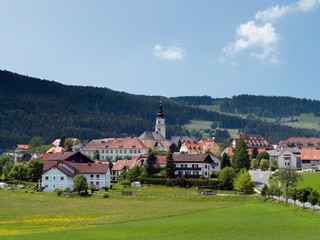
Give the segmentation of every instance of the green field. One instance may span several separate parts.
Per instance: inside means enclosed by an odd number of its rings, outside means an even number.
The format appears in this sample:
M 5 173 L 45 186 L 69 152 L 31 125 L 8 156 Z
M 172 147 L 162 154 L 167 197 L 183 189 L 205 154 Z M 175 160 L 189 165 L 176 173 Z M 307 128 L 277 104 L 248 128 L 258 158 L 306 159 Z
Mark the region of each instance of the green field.
M 196 130 L 200 128 L 211 128 L 212 121 L 205 121 L 195 120 L 191 120 L 190 123 L 187 124 L 182 127 L 184 127 L 190 131 L 191 130 Z M 235 137 L 238 133 L 238 129 L 227 129 L 231 137 Z M 203 137 L 206 138 L 206 135 L 209 135 L 204 133 L 203 132 Z
M 320 126 L 319 125 L 320 121 L 320 117 L 315 117 L 313 113 L 307 113 L 309 114 L 304 113 L 306 114 L 302 114 L 299 116 L 293 116 L 291 117 L 298 118 L 300 122 L 298 123 L 282 123 L 282 125 L 285 125 L 293 127 L 300 128 L 315 129 L 320 130 Z M 232 116 L 237 116 L 245 119 L 247 116 L 247 114 L 235 113 L 229 113 L 221 112 L 219 103 L 218 103 L 214 105 L 200 105 L 199 107 L 208 111 L 215 111 L 224 114 Z M 259 119 L 269 122 L 275 122 L 275 118 L 270 118 L 260 117 Z
M 147 194 L 158 193 L 150 197 L 112 197 L 105 199 L 101 196 L 66 198 L 68 197 L 57 197 L 55 193 L 26 193 L 22 191 L 0 191 L 1 202 L 0 207 L 0 239 L 247 239 L 318 239 L 318 229 L 320 226 L 320 211 L 313 212 L 309 209 L 302 210 L 302 208 L 292 205 L 285 206 L 285 204 L 274 201 L 265 201 L 259 196 L 238 196 L 228 197 L 199 195 L 196 189 L 171 188 L 161 187 L 151 187 L 140 190 Z M 171 195 L 176 193 L 177 197 L 165 197 L 168 189 Z M 140 189 L 134 189 L 134 194 L 138 193 Z M 159 193 L 163 197 L 156 197 Z M 183 197 L 190 194 L 190 197 Z
M 300 173 L 302 177 L 302 181 L 300 180 L 298 181 L 297 186 L 291 187 L 289 188 L 303 188 L 308 186 L 313 188 L 314 190 L 318 190 L 320 193 L 320 173 L 318 172 L 312 172 L 308 173 L 308 172 L 306 173 Z M 276 184 L 278 180 L 278 178 L 273 178 L 275 179 L 268 181 L 272 184 Z M 285 183 L 283 182 L 282 186 L 285 187 Z

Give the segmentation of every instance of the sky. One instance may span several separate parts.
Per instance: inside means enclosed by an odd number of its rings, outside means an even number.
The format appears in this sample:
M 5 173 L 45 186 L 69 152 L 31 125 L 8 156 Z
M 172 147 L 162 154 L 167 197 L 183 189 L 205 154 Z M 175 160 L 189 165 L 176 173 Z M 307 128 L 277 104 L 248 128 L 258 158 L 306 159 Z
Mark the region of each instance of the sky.
M 275 1 L 271 0 L 230 0 L 226 1 L 208 0 L 197 1 L 185 0 L 112 0 L 84 0 L 52 0 L 0 0 L 0 69 L 71 85 L 104 87 L 135 94 L 171 96 L 196 96 L 229 97 L 242 94 L 277 96 L 289 96 L 320 100 L 320 60 L 320 0 Z

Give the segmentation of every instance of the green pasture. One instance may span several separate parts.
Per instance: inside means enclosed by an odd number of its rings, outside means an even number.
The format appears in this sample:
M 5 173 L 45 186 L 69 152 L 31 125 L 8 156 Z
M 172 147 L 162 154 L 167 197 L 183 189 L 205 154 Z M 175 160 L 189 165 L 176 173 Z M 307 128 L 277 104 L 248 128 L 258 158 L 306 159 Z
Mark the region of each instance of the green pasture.
M 188 130 L 196 130 L 200 128 L 211 128 L 212 121 L 193 120 L 192 120 L 187 124 L 182 127 L 188 128 L 186 129 Z M 238 133 L 238 129 L 227 129 L 231 137 L 235 137 Z M 209 134 L 203 133 L 203 137 L 206 138 L 206 134 L 207 135 Z
M 298 116 L 293 116 L 291 117 L 298 118 L 300 122 L 298 123 L 282 123 L 282 125 L 285 125 L 298 128 L 316 129 L 319 130 L 320 128 L 319 124 L 320 122 L 320 117 L 316 117 L 313 113 L 309 113 L 307 114 L 305 113 Z M 229 113 L 221 112 L 220 109 L 220 105 L 221 104 L 217 103 L 214 105 L 200 105 L 199 107 L 208 111 L 215 111 L 224 114 L 232 116 L 237 116 L 245 119 L 247 118 L 247 114 L 235 113 Z M 269 122 L 275 122 L 275 118 L 270 118 L 260 117 L 259 119 Z
M 314 190 L 318 190 L 320 193 L 320 172 L 307 172 L 305 173 L 300 173 L 301 177 L 302 175 L 302 180 L 299 180 L 297 184 L 297 186 L 291 187 L 289 188 L 303 188 L 308 186 L 313 188 Z M 278 182 L 278 178 L 275 178 L 269 181 L 271 184 L 275 184 Z M 283 181 L 282 186 L 285 187 L 285 182 L 284 183 Z
M 71 198 L 59 197 L 54 193 L 26 193 L 22 191 L 0 191 L 1 202 L 0 207 L 0 239 L 247 239 L 317 239 L 320 225 L 320 211 L 313 212 L 309 209 L 303 209 L 296 206 L 269 200 L 265 202 L 262 197 L 256 195 L 250 196 L 232 196 L 228 197 L 216 196 L 205 196 L 199 195 L 197 189 L 193 188 L 187 189 L 182 188 L 150 187 L 145 189 L 145 193 L 151 195 L 153 191 L 165 196 L 169 192 L 182 197 L 117 197 L 103 198 L 99 195 L 88 197 L 77 197 Z M 134 193 L 138 193 L 137 189 L 126 188 Z M 110 190 L 116 192 L 122 190 L 119 186 L 118 190 Z M 190 193 L 191 197 L 183 197 Z

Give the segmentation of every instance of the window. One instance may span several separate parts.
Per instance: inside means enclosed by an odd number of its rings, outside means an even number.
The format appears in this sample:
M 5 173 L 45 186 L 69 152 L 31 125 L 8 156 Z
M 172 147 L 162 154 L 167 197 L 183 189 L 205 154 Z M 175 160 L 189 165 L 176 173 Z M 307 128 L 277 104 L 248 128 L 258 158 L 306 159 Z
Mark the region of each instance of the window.
M 139 155 L 141 152 L 141 150 L 138 150 Z
M 207 168 L 207 165 L 205 165 L 205 168 Z
M 113 150 L 110 150 L 111 155 L 113 152 Z
M 192 168 L 198 168 L 198 164 L 192 164 Z
M 49 177 L 47 176 L 46 175 L 45 180 L 49 180 Z
M 120 151 L 120 154 L 122 154 L 122 150 L 118 150 Z
M 53 178 L 55 181 L 55 176 Z
M 101 150 L 101 153 L 104 153 L 104 150 Z
M 110 156 L 110 160 L 113 160 L 113 156 Z
M 53 188 L 55 188 L 55 185 L 53 185 Z
M 187 168 L 187 164 L 181 164 L 181 168 Z
M 93 178 L 94 177 L 92 173 L 90 176 L 90 178 Z
M 130 150 L 130 153 L 133 153 L 133 150 Z
M 99 182 L 97 180 L 96 185 L 97 186 L 99 186 Z
M 161 128 L 158 128 L 159 133 L 161 130 Z
M 127 150 L 124 150 L 124 154 L 128 153 L 127 152 Z
M 109 150 L 105 150 L 106 154 L 108 154 Z
M 61 175 L 60 180 L 64 180 L 64 177 L 62 176 Z
M 48 188 L 48 185 L 45 185 L 45 188 Z
M 92 181 L 90 181 L 90 184 L 94 184 L 94 182 Z
M 99 179 L 99 175 L 96 175 L 96 179 Z
M 134 153 L 137 153 L 137 150 L 135 148 Z

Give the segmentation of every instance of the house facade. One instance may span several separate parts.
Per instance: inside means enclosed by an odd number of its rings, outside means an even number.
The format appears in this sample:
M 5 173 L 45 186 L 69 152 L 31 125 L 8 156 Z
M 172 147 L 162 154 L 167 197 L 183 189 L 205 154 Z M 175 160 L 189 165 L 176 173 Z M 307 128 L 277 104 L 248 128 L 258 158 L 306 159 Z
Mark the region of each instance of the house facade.
M 116 161 L 117 157 L 121 157 L 122 158 L 126 156 L 130 158 L 137 156 L 142 155 L 148 152 L 148 149 L 145 144 L 136 137 L 126 137 L 128 138 L 120 139 L 116 139 L 107 141 L 105 144 L 100 146 L 99 151 L 100 158 L 101 160 L 105 160 L 110 159 L 110 161 Z
M 244 134 L 240 134 L 236 136 L 232 142 L 232 147 L 235 148 L 238 140 L 241 138 L 247 143 L 247 147 L 250 149 L 255 147 L 259 149 L 264 149 L 268 150 L 273 149 L 273 147 L 272 145 L 268 143 L 266 139 L 260 135 Z
M 82 163 L 77 163 L 65 161 L 45 161 L 44 172 L 41 180 L 41 184 L 45 192 L 53 192 L 55 188 L 67 189 L 66 188 L 74 189 L 73 182 L 75 176 L 81 174 L 82 174 L 86 177 L 88 184 L 93 184 L 100 188 L 105 186 L 110 187 L 110 175 L 109 164 Z
M 202 175 L 206 178 L 210 178 L 212 169 L 220 170 L 220 160 L 216 157 L 211 154 L 174 154 L 173 157 L 176 168 L 175 175 L 180 176 L 184 176 L 187 178 L 198 178 Z

